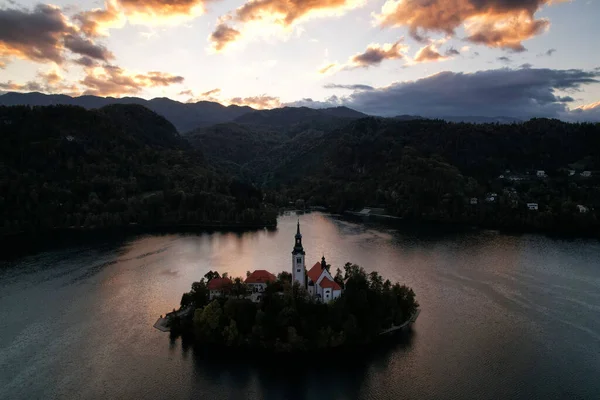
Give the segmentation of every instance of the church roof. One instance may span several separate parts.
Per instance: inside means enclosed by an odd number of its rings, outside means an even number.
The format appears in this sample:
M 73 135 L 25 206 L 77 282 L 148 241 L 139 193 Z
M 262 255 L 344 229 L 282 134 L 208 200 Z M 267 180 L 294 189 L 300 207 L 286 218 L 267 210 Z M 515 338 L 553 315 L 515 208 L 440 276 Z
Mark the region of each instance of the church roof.
M 227 287 L 232 285 L 234 283 L 228 278 L 213 278 L 208 282 L 207 287 L 210 290 L 220 290 Z
M 323 288 L 330 288 L 333 290 L 341 290 L 341 288 L 338 283 L 334 281 L 329 279 L 329 277 L 324 277 L 324 278 L 320 283 L 319 285 Z
M 321 262 L 316 262 L 307 273 L 309 279 L 316 283 L 320 276 L 322 272 Z
M 245 283 L 265 283 L 267 282 L 276 281 L 277 279 L 275 275 L 265 270 L 256 270 L 253 272 L 246 278 Z

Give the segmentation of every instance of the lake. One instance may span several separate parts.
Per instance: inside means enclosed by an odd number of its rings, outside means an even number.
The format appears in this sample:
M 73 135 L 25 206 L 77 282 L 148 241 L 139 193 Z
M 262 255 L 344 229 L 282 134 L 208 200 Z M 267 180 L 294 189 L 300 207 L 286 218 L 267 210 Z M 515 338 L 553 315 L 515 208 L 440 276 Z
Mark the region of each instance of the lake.
M 239 233 L 155 234 L 81 242 L 0 263 L 0 399 L 264 399 L 471 399 L 494 398 L 531 399 L 599 399 L 600 395 L 600 242 L 589 239 L 555 239 L 537 235 L 506 235 L 493 231 L 441 232 L 434 228 L 397 228 L 372 222 L 351 221 L 316 212 L 299 216 L 308 267 L 325 255 L 333 270 L 350 261 L 414 288 L 422 311 L 411 333 L 400 337 L 397 344 L 355 356 L 320 358 L 318 363 L 297 362 L 292 356 L 272 361 L 207 357 L 152 327 L 158 316 L 178 306 L 182 294 L 209 270 L 228 272 L 230 276 L 245 276 L 247 270 L 266 269 L 275 272 L 290 270 L 297 216 L 280 216 L 277 230 Z

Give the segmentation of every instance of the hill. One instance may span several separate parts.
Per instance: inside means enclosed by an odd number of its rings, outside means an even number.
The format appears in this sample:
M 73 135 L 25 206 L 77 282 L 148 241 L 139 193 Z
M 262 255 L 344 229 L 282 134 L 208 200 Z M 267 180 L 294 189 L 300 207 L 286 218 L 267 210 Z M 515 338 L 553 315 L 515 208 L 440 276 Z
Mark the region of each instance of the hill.
M 600 158 L 594 150 L 600 146 L 600 124 L 569 124 L 557 120 L 535 119 L 525 123 L 511 125 L 450 123 L 439 120 L 423 120 L 401 121 L 379 118 L 363 118 L 321 136 L 302 148 L 290 148 L 288 162 L 281 163 L 272 172 L 271 187 L 278 188 L 275 197 L 284 200 L 303 199 L 312 205 L 324 205 L 338 211 L 373 206 L 383 207 L 391 214 L 408 219 L 466 223 L 505 228 L 586 231 L 600 228 L 597 213 L 600 208 L 600 180 L 595 172 L 588 178 L 578 174 L 583 170 L 600 170 Z M 531 212 L 525 205 L 529 202 L 539 203 L 539 212 Z M 540 178 L 535 175 L 539 169 L 547 175 Z M 578 205 L 583 205 L 588 211 L 581 211 Z M 472 198 L 476 199 L 476 205 L 469 204 Z M 570 173 L 571 167 L 579 170 Z M 274 158 L 268 153 L 265 158 Z
M 116 104 L 92 110 L 71 106 L 27 107 L 0 107 L 0 216 L 3 222 L 2 230 L 4 234 L 44 231 L 57 228 L 93 228 L 123 226 L 130 224 L 153 225 L 169 225 L 190 224 L 215 226 L 250 225 L 257 226 L 275 223 L 275 218 L 262 203 L 262 195 L 259 190 L 216 171 L 206 163 L 201 152 L 192 148 L 177 132 L 174 126 L 164 118 L 142 106 Z
M 28 93 L 21 93 L 11 92 L 0 96 L 0 105 L 8 106 L 19 105 L 44 106 L 55 105 L 73 105 L 91 109 L 99 108 L 112 104 L 135 104 L 142 105 L 167 119 L 176 127 L 178 131 L 183 133 L 196 128 L 230 121 L 253 110 L 251 107 L 231 105 L 227 107 L 215 102 L 202 101 L 194 103 L 183 103 L 166 98 L 157 98 L 149 100 L 133 97 L 125 97 L 121 98 L 90 96 L 71 97 L 66 95 L 48 95 L 36 92 Z
M 304 107 L 285 107 L 280 109 L 253 111 L 236 118 L 234 122 L 196 129 L 188 133 L 186 137 L 195 147 L 201 149 L 211 162 L 235 175 L 258 182 L 264 182 L 270 178 L 264 176 L 294 155 L 291 148 L 300 149 L 312 140 L 365 115 L 344 107 L 325 109 L 312 109 Z

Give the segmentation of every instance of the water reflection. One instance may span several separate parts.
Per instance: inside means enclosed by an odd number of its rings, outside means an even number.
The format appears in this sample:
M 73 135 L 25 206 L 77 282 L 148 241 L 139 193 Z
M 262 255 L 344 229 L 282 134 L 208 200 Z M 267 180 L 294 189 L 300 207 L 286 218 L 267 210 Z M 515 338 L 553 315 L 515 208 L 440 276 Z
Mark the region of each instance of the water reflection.
M 302 356 L 286 354 L 275 355 L 255 354 L 244 354 L 229 352 L 209 351 L 192 347 L 189 343 L 181 342 L 181 357 L 187 357 L 192 351 L 194 363 L 194 385 L 207 397 L 243 398 L 248 399 L 356 399 L 369 386 L 380 379 L 388 380 L 382 385 L 397 384 L 397 380 L 390 381 L 398 364 L 405 362 L 405 354 L 411 352 L 414 332 L 406 332 L 389 340 L 351 352 L 330 352 L 320 351 Z M 173 347 L 178 340 L 171 340 L 170 346 Z

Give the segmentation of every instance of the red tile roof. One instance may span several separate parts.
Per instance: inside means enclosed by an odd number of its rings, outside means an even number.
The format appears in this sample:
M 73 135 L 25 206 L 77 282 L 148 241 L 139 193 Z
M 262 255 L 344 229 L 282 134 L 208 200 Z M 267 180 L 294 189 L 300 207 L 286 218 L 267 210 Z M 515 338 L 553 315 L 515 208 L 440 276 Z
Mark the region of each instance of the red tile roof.
M 332 288 L 332 290 L 341 290 L 341 288 L 337 282 L 331 280 L 327 277 L 325 277 L 321 282 L 319 285 L 323 288 Z
M 234 283 L 228 278 L 213 278 L 208 282 L 207 287 L 210 290 L 220 290 L 227 287 L 232 285 Z
M 277 280 L 276 276 L 273 274 L 265 270 L 256 270 L 253 272 L 246 278 L 245 283 L 260 283 L 273 282 Z
M 318 262 L 314 264 L 314 265 L 307 273 L 308 276 L 310 280 L 312 280 L 316 285 L 316 283 L 320 276 L 322 272 L 321 264 L 322 263 Z

